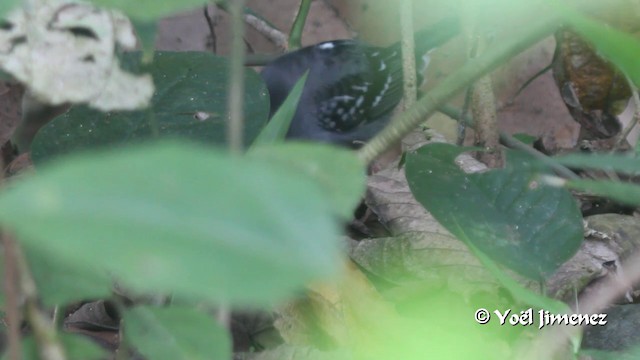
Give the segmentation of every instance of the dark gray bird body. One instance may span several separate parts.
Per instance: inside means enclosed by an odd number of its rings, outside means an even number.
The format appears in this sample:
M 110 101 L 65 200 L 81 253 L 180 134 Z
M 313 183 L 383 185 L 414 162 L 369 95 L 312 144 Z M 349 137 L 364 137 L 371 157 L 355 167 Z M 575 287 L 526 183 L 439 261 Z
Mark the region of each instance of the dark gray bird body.
M 351 146 L 355 146 L 370 139 L 388 123 L 392 112 L 401 99 L 403 90 L 402 60 L 399 42 L 385 48 L 369 46 L 356 40 L 339 40 L 326 42 L 311 46 L 283 55 L 265 67 L 261 74 L 270 93 L 271 115 L 280 107 L 295 84 L 308 69 L 309 74 L 295 114 L 288 133 L 287 138 L 305 139 Z M 419 59 L 430 50 L 443 43 L 458 33 L 458 20 L 447 19 L 430 28 L 417 32 L 415 36 L 416 46 L 416 55 Z

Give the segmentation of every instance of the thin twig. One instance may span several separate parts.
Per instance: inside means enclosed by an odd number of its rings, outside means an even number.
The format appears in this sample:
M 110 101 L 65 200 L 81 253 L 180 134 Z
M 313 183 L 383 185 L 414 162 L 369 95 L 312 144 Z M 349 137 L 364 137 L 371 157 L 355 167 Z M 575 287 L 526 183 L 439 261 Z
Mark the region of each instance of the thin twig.
M 437 111 L 438 107 L 466 87 L 485 74 L 496 68 L 506 60 L 528 48 L 543 38 L 550 35 L 559 25 L 561 20 L 557 14 L 551 13 L 547 16 L 533 20 L 523 29 L 523 33 L 517 34 L 497 45 L 490 51 L 486 52 L 479 57 L 471 60 L 452 75 L 448 77 L 423 97 L 412 107 L 395 118 L 388 127 L 383 130 L 363 147 L 357 153 L 364 162 L 369 163 L 390 146 L 398 141 L 427 118 Z
M 255 15 L 251 14 L 244 14 L 244 21 L 272 42 L 279 48 L 285 50 L 288 48 L 288 40 L 286 34 L 272 26 L 268 23 Z
M 463 119 L 467 117 L 469 108 L 471 103 L 472 87 L 468 87 L 465 92 L 464 102 L 462 107 L 459 113 L 458 119 Z M 468 124 L 464 121 L 458 121 L 456 145 L 462 146 L 466 137 L 466 132 L 467 126 L 473 126 L 473 124 Z
M 233 0 L 229 2 L 229 7 L 231 18 L 231 32 L 232 36 L 231 41 L 232 45 L 231 50 L 230 73 L 228 88 L 228 106 L 229 112 L 227 132 L 228 147 L 231 152 L 241 153 L 243 148 L 243 139 L 244 117 L 243 107 L 244 89 L 244 68 L 245 46 L 243 42 L 244 30 L 244 23 L 242 19 L 244 6 L 244 0 Z
M 217 24 L 215 12 L 212 16 L 209 12 L 209 5 L 205 5 L 203 9 L 203 13 L 208 25 L 211 38 L 212 53 L 217 54 L 217 38 L 215 28 Z M 213 10 L 217 9 L 216 8 L 214 3 Z
M 298 12 L 295 18 L 290 31 L 288 44 L 290 50 L 294 50 L 301 47 L 301 42 L 302 34 L 304 27 L 310 8 L 311 4 L 311 0 L 301 0 Z
M 281 49 L 286 50 L 288 46 L 288 36 L 271 24 L 254 13 L 249 8 L 244 8 L 242 16 L 245 22 L 272 42 Z M 219 3 L 218 7 L 230 13 L 229 6 L 224 3 Z
M 552 68 L 552 64 L 549 64 L 525 81 L 525 83 L 521 85 L 514 95 L 508 100 L 506 104 L 509 105 L 513 105 L 513 104 L 518 96 L 534 81 Z
M 465 22 L 466 26 L 464 27 L 466 38 L 466 44 L 470 43 L 467 59 L 472 59 L 477 57 L 477 53 L 478 41 L 474 41 L 472 37 L 472 31 L 470 30 L 471 24 L 475 22 L 475 18 L 472 17 L 472 15 L 465 11 L 466 21 Z M 473 83 L 465 89 L 464 102 L 460 112 L 460 118 L 463 118 L 467 116 L 472 103 Z M 463 121 L 459 121 L 458 124 L 456 144 L 460 146 L 463 145 L 466 137 L 466 123 Z

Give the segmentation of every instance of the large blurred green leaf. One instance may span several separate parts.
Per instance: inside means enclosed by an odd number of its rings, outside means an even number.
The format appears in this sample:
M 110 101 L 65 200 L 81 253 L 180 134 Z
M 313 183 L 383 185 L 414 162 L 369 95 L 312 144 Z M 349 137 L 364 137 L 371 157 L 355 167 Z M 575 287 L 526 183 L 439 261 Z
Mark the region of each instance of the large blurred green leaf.
M 246 155 L 250 158 L 268 162 L 278 163 L 291 168 L 300 176 L 306 176 L 319 184 L 326 193 L 335 213 L 346 219 L 352 218 L 355 207 L 359 204 L 364 193 L 365 187 L 365 167 L 354 152 L 333 146 L 321 144 L 311 145 L 307 143 L 287 142 L 270 146 L 260 146 L 254 148 Z
M 328 276 L 336 272 L 340 261 L 339 230 L 329 201 L 319 185 L 286 166 L 273 162 L 233 156 L 209 148 L 184 143 L 163 142 L 112 151 L 66 157 L 57 163 L 44 164 L 34 176 L 24 180 L 0 194 L 0 222 L 11 229 L 22 242 L 81 269 L 107 270 L 126 286 L 138 291 L 171 292 L 178 296 L 208 299 L 218 301 L 263 304 L 283 299 L 311 279 Z
M 30 247 L 23 247 L 31 271 L 37 286 L 39 295 L 45 306 L 52 306 L 68 304 L 74 301 L 90 299 L 108 298 L 111 294 L 113 281 L 104 270 L 93 269 L 82 266 L 78 266 L 72 262 L 66 262 L 59 258 Z
M 151 64 L 140 64 L 141 53 L 126 54 L 123 60 L 123 67 L 134 72 L 148 72 L 152 74 L 156 89 L 149 108 L 142 111 L 118 112 L 103 113 L 84 106 L 78 106 L 47 124 L 37 135 L 32 146 L 32 157 L 35 162 L 58 155 L 81 150 L 127 143 L 135 143 L 158 136 L 163 137 L 184 137 L 211 144 L 224 144 L 226 131 L 228 64 L 227 60 L 207 53 L 195 52 L 157 52 Z M 246 120 L 244 134 L 247 144 L 255 138 L 266 122 L 269 111 L 269 100 L 267 91 L 263 81 L 254 71 L 248 70 L 245 77 L 246 87 L 244 108 Z
M 101 6 L 118 9 L 127 15 L 133 18 L 145 21 L 154 20 L 158 20 L 162 18 L 176 13 L 194 9 L 212 2 L 209 0 L 138 0 L 134 1 L 128 0 L 90 0 L 95 4 Z
M 1 19 L 11 10 L 15 8 L 20 4 L 20 0 L 2 0 L 0 3 L 0 19 Z
M 211 316 L 189 308 L 173 307 L 169 308 L 135 307 L 124 312 L 123 316 L 125 327 L 124 334 L 134 348 L 148 359 L 161 360 L 190 359 L 194 360 L 203 359 L 230 359 L 232 354 L 231 349 L 231 340 L 227 331 L 216 323 Z
M 606 58 L 614 64 L 621 70 L 638 86 L 640 85 L 640 67 L 638 67 L 638 57 L 640 54 L 640 41 L 630 34 L 615 29 L 604 22 L 593 20 L 580 14 L 566 7 L 558 6 L 568 23 L 575 31 L 594 45 L 600 55 Z
M 61 333 L 59 335 L 59 339 L 67 355 L 67 359 L 74 360 L 78 359 L 87 360 L 98 360 L 105 359 L 107 355 L 106 351 L 94 342 L 83 336 L 78 335 Z M 37 345 L 33 336 L 28 336 L 22 342 L 22 347 L 21 360 L 38 360 L 43 358 L 39 354 Z M 6 353 L 0 358 L 3 360 L 10 360 Z
M 509 165 L 506 169 L 477 174 L 465 174 L 453 161 L 465 149 L 446 144 L 430 144 L 407 156 L 406 167 L 407 180 L 415 197 L 441 224 L 462 241 L 469 242 L 492 259 L 530 278 L 541 280 L 574 254 L 583 239 L 581 215 L 569 192 L 562 189 L 541 186 L 535 180 L 538 172 L 527 159 L 510 152 Z

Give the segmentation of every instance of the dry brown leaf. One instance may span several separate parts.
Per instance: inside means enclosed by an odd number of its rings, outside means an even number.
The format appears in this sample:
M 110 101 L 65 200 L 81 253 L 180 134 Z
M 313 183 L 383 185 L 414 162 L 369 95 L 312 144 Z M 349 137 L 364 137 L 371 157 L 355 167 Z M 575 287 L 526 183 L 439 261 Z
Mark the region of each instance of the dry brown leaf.
M 595 281 L 606 277 L 614 276 L 624 282 L 624 275 L 622 271 L 624 260 L 640 248 L 640 225 L 635 217 L 616 214 L 601 214 L 587 218 L 587 226 L 590 231 L 585 234 L 586 238 L 577 253 L 557 270 L 555 274 L 547 281 L 548 294 L 553 297 L 564 301 L 575 307 L 577 295 L 585 296 L 589 293 L 598 290 L 594 288 L 588 289 L 588 285 L 598 283 Z

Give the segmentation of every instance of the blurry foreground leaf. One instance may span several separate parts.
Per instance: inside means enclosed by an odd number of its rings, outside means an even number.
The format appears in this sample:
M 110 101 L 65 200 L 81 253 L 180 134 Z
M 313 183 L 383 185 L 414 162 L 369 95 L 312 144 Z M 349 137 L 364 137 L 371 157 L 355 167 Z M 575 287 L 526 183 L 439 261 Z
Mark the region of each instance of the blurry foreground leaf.
M 131 345 L 147 358 L 157 360 L 191 359 L 195 360 L 202 359 L 231 359 L 231 340 L 227 331 L 215 322 L 213 316 L 188 308 L 173 307 L 167 308 L 158 308 L 139 306 L 125 311 L 123 316 L 126 329 L 124 333 Z
M 19 241 L 76 268 L 80 274 L 84 269 L 107 270 L 124 285 L 138 291 L 160 292 L 219 301 L 264 304 L 287 297 L 310 280 L 335 274 L 339 262 L 338 227 L 329 200 L 318 184 L 277 163 L 237 157 L 192 144 L 171 142 L 162 142 L 142 146 L 90 153 L 42 166 L 36 175 L 26 179 L 0 194 L 0 222 L 14 232 Z

